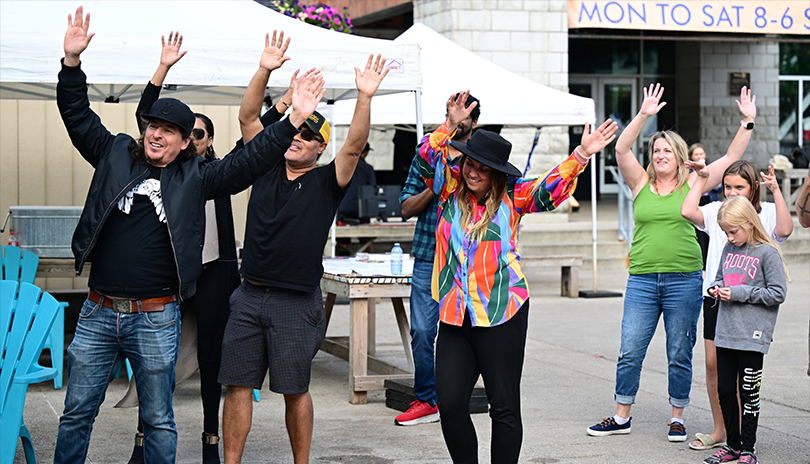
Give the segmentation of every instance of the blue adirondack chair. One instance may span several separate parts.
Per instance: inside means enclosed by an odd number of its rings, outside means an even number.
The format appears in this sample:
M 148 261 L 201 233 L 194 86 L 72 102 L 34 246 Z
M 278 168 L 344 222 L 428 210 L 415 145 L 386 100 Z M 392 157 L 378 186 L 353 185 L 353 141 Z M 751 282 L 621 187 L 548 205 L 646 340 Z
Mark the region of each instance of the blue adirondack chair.
M 34 284 L 39 261 L 38 255 L 18 247 L 9 245 L 4 247 L 4 253 L 2 259 L 2 279 Z M 54 380 L 55 389 L 62 389 L 64 369 L 64 337 L 65 331 L 64 322 L 67 303 L 60 302 L 60 308 L 52 330 L 47 339 L 44 348 L 50 351 L 52 366 L 56 368 L 58 373 Z
M 4 350 L 0 362 L 0 464 L 10 464 L 14 462 L 19 437 L 22 442 L 27 463 L 36 464 L 36 459 L 30 434 L 23 422 L 23 413 L 28 385 L 52 379 L 57 375 L 57 368 L 39 366 L 37 362 L 46 339 L 59 312 L 59 303 L 49 293 L 42 293 L 38 287 L 28 283 L 22 283 L 17 295 L 17 281 L 3 280 L 0 284 L 0 329 L 2 329 Z

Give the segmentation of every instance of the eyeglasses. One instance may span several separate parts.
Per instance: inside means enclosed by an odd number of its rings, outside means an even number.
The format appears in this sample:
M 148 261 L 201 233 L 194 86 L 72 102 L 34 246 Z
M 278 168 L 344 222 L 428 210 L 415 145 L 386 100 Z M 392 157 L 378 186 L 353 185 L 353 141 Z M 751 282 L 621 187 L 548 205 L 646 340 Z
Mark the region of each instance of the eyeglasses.
M 207 134 L 206 134 L 205 130 L 204 130 L 200 128 L 193 128 L 192 133 L 193 137 L 198 140 L 202 140 L 206 138 Z
M 299 129 L 299 134 L 302 140 L 306 142 L 311 142 L 312 140 L 316 140 L 321 143 L 325 142 L 321 137 L 306 128 L 303 127 Z

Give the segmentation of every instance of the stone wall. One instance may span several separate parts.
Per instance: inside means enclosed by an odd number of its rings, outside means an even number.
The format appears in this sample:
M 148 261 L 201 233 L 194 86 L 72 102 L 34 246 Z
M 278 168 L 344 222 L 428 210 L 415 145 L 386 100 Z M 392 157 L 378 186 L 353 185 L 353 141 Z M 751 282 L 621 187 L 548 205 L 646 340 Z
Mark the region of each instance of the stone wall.
M 724 155 L 738 129 L 741 116 L 735 102 L 740 96 L 729 96 L 729 72 L 751 72 L 751 88 L 757 99 L 757 112 L 756 125 L 752 139 L 744 157 L 753 160 L 759 167 L 765 167 L 773 155 L 779 153 L 778 131 L 779 119 L 779 46 L 777 42 L 759 43 L 737 43 L 705 42 L 700 44 L 700 140 L 706 147 L 707 153 L 712 160 Z
M 567 2 L 562 0 L 535 1 L 531 0 L 414 0 L 414 22 L 421 22 L 478 55 L 508 70 L 539 83 L 559 90 L 568 91 L 568 51 Z M 530 174 L 538 175 L 556 164 L 568 155 L 568 132 L 566 127 L 547 127 L 542 130 L 542 134 L 533 154 Z M 507 129 L 502 130 L 502 135 L 513 143 L 512 163 L 523 170 L 535 135 L 535 129 Z M 504 98 L 510 98 L 510 89 L 504 89 Z M 486 111 L 487 102 L 482 101 L 482 112 Z

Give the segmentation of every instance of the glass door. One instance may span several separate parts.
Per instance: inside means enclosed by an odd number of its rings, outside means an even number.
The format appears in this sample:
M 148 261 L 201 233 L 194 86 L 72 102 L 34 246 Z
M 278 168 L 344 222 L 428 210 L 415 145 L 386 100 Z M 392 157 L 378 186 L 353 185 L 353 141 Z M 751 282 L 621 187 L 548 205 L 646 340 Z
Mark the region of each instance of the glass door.
M 571 93 L 594 98 L 596 114 L 598 119 L 596 123 L 599 124 L 609 117 L 618 123 L 619 129 L 618 135 L 630 123 L 637 111 L 636 80 L 631 78 L 593 77 L 591 78 L 571 78 L 569 88 Z M 609 170 L 609 166 L 617 166 L 615 152 L 615 140 L 599 153 L 597 160 L 598 170 L 597 175 L 599 184 L 598 188 L 600 193 L 618 193 L 617 181 Z M 634 149 L 634 153 L 639 156 L 639 149 Z

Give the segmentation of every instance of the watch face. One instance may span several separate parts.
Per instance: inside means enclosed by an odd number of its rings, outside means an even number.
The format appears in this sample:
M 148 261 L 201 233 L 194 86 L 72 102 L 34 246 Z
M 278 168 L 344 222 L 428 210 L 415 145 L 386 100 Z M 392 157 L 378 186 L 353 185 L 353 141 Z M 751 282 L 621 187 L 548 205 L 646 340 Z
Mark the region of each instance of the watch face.
M 754 127 L 754 122 L 748 122 L 745 127 L 747 128 L 745 129 L 752 130 Z

